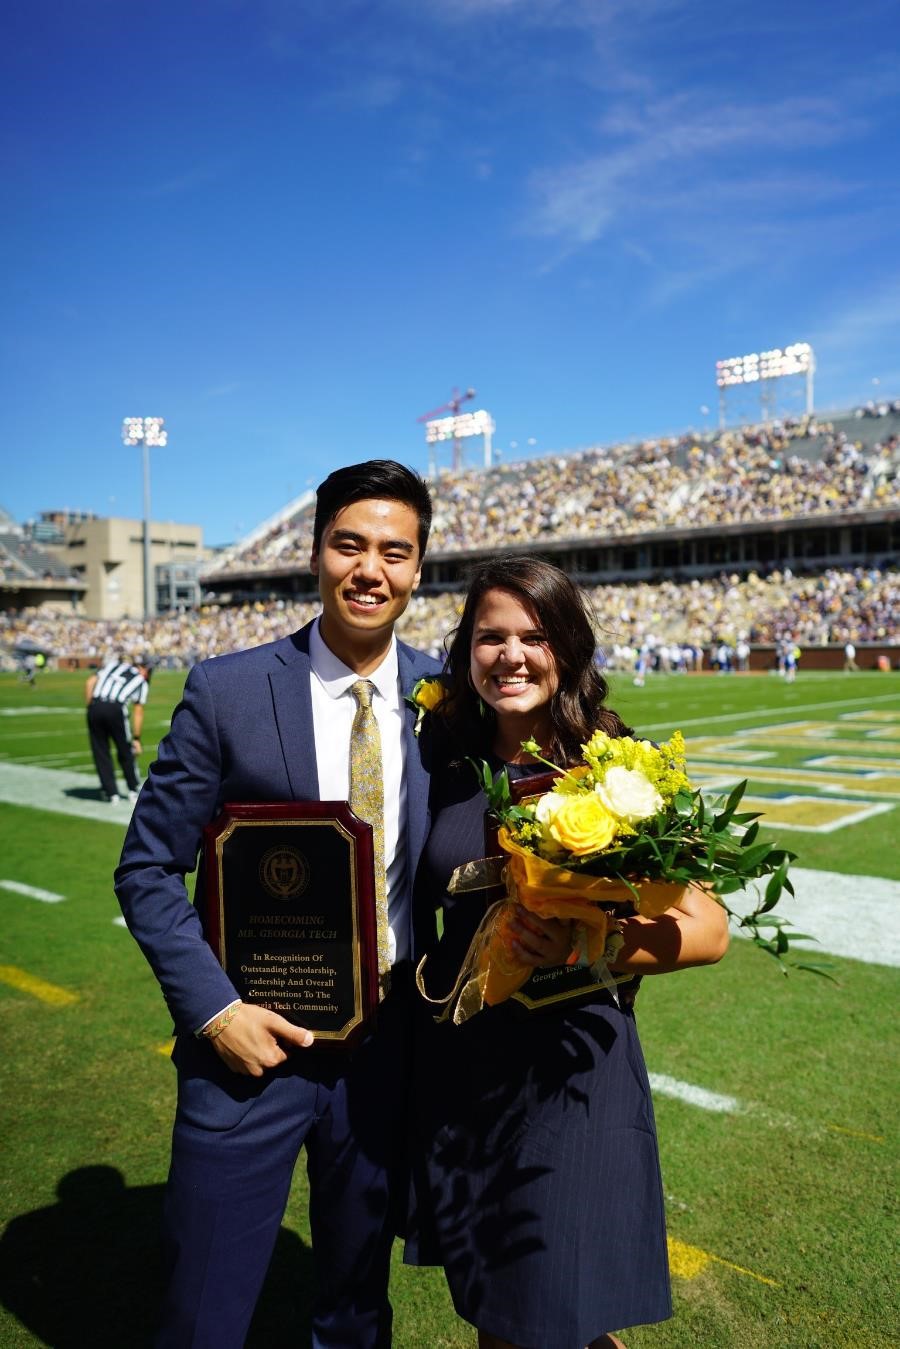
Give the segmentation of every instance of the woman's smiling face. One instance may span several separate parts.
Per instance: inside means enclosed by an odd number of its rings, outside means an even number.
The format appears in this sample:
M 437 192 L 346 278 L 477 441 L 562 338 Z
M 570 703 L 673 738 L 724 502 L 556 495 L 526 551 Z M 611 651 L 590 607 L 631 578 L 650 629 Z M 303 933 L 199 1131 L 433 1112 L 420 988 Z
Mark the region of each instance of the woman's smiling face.
M 542 725 L 549 724 L 549 703 L 559 684 L 556 660 L 548 645 L 546 635 L 535 613 L 526 607 L 515 594 L 495 587 L 483 595 L 476 610 L 471 649 L 470 671 L 475 690 L 500 718 L 516 716 L 532 723 L 534 732 Z

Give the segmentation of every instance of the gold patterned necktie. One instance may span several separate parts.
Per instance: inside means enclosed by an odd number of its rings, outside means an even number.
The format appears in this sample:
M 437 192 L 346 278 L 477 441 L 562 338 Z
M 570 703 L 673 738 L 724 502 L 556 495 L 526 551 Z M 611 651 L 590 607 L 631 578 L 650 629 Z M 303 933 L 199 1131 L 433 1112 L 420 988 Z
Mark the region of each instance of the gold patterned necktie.
M 370 680 L 359 679 L 350 687 L 357 704 L 350 737 L 350 785 L 349 804 L 356 815 L 372 825 L 373 833 L 378 956 L 381 996 L 388 991 L 390 979 L 389 936 L 384 843 L 384 792 L 380 732 L 372 704 L 374 687 Z

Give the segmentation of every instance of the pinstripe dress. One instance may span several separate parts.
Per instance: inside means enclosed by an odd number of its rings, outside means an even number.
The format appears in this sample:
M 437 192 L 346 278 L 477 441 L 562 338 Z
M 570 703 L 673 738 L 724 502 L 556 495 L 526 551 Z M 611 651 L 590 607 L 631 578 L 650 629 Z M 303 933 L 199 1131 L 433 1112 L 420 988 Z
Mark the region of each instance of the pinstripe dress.
M 527 1349 L 579 1349 L 603 1333 L 671 1316 L 663 1199 L 650 1088 L 633 1015 L 603 994 L 529 1013 L 516 1002 L 485 1009 L 461 1026 L 435 1025 L 423 1002 L 415 1080 L 415 1200 L 404 1259 L 410 1264 L 443 1264 L 456 1311 L 478 1328 Z M 419 875 L 420 898 L 444 894 L 444 936 L 426 966 L 430 994 L 447 992 L 485 906 L 484 894 L 446 896 L 446 884 L 455 866 L 483 855 L 484 800 L 469 766 L 442 775 L 441 793 Z

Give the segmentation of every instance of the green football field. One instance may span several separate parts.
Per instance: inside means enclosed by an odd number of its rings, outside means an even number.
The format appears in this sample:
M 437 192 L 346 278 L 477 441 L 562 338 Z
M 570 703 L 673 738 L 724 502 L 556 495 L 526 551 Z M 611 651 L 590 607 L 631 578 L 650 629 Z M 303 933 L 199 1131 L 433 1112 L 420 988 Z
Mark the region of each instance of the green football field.
M 719 966 L 644 981 L 636 1009 L 654 1093 L 667 1204 L 676 1317 L 660 1327 L 622 1329 L 630 1349 L 684 1346 L 888 1346 L 900 1340 L 896 1293 L 896 1056 L 892 1041 L 898 985 L 900 866 L 900 675 L 875 673 L 827 675 L 806 672 L 791 685 L 773 676 L 655 676 L 642 688 L 614 675 L 612 704 L 639 730 L 658 739 L 683 728 L 694 780 L 715 793 L 742 779 L 770 834 L 797 853 L 798 899 L 783 898 L 781 910 L 815 935 L 837 983 L 795 971 L 785 978 L 775 962 L 739 939 Z M 33 688 L 0 675 L 0 1006 L 3 1012 L 1 1346 L 98 1346 L 126 1349 L 147 1343 L 160 1295 L 157 1234 L 174 1098 L 167 1012 L 151 972 L 120 922 L 111 884 L 129 809 L 100 802 L 84 725 L 81 675 L 44 673 Z M 276 1349 L 306 1343 L 305 1320 L 311 1293 L 305 1178 L 300 1165 L 268 1281 L 248 1343 Z M 475 1333 L 454 1315 L 440 1271 L 404 1269 L 397 1246 L 394 1271 L 395 1345 L 427 1349 L 475 1344 Z M 145 769 L 177 700 L 184 675 L 156 673 L 145 723 Z

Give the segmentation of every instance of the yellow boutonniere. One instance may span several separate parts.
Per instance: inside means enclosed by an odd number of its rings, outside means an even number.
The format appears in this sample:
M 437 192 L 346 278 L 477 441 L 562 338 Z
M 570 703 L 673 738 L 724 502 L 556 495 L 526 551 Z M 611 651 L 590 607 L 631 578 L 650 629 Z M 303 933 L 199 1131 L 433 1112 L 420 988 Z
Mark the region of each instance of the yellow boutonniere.
M 414 729 L 415 736 L 419 735 L 422 722 L 426 712 L 432 712 L 437 708 L 447 695 L 447 690 L 441 675 L 428 675 L 419 679 L 406 699 L 409 704 L 417 710 L 417 717 Z

